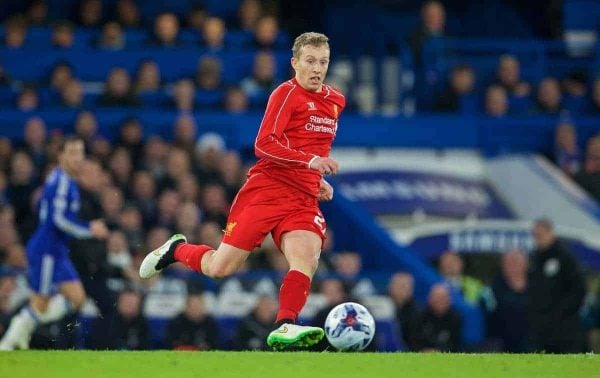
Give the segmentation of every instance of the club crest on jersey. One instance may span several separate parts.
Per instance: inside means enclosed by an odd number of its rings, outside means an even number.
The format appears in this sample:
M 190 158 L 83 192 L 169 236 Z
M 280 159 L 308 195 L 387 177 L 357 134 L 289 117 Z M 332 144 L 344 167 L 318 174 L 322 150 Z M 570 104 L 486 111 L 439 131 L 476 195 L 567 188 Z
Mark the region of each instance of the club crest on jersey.
M 307 102 L 309 112 L 310 111 L 316 111 L 317 109 L 314 103 L 315 102 L 309 101 L 311 102 Z
M 223 229 L 224 234 L 227 236 L 231 236 L 233 230 L 237 224 L 237 222 L 229 222 L 229 224 L 228 222 L 224 231 Z

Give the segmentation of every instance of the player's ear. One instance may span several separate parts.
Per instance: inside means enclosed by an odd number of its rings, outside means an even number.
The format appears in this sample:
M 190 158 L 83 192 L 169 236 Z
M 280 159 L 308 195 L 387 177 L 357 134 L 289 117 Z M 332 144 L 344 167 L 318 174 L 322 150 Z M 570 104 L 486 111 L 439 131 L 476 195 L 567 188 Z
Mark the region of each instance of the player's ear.
M 294 57 L 292 57 L 291 60 L 291 64 L 295 71 L 298 68 L 296 67 L 298 62 L 296 58 Z

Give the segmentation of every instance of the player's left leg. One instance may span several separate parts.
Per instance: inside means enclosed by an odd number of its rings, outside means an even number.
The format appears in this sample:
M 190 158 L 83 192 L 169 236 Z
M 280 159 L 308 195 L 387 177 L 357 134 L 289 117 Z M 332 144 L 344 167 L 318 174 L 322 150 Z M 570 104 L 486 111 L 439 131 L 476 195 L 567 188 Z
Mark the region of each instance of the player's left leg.
M 304 306 L 310 292 L 311 280 L 317 269 L 322 243 L 322 238 L 314 232 L 305 230 L 295 230 L 282 234 L 281 239 L 281 248 L 289 264 L 290 269 L 284 278 L 280 291 L 279 300 L 279 309 L 277 315 L 276 324 L 280 326 L 267 337 L 267 344 L 275 349 L 285 349 L 291 347 L 307 347 L 317 343 L 324 337 L 324 331 L 318 327 L 299 326 L 295 324 L 296 319 Z

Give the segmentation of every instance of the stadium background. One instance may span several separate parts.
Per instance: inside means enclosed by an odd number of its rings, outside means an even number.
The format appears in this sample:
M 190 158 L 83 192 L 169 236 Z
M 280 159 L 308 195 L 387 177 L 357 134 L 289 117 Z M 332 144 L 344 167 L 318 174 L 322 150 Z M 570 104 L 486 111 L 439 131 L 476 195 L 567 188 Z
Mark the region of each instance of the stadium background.
M 474 4 L 464 1 L 445 2 L 445 13 L 424 14 L 420 2 L 386 1 L 277 2 L 271 1 L 49 1 L 4 1 L 0 6 L 2 46 L 0 50 L 0 163 L 2 272 L 0 298 L 3 326 L 26 298 L 23 246 L 35 225 L 35 198 L 45 173 L 56 157 L 56 144 L 66 132 L 84 136 L 90 153 L 102 167 L 89 167 L 91 214 L 102 214 L 114 231 L 107 244 L 95 243 L 74 246 L 74 259 L 96 305 L 89 304 L 80 317 L 46 327 L 35 334 L 34 348 L 260 348 L 275 307 L 272 299 L 285 264 L 269 243 L 253 256 L 244 272 L 219 284 L 174 268 L 159 280 L 143 284 L 134 275 L 141 257 L 176 231 L 183 231 L 193 241 L 217 244 L 229 204 L 253 159 L 252 144 L 269 91 L 289 75 L 289 49 L 296 33 L 307 30 L 323 31 L 331 37 L 332 53 L 329 82 L 347 94 L 348 108 L 342 117 L 334 153 L 350 173 L 333 180 L 338 190 L 335 202 L 324 207 L 332 235 L 303 320 L 320 319 L 333 302 L 352 297 L 367 305 L 378 317 L 379 333 L 374 347 L 381 350 L 428 349 L 421 339 L 411 347 L 406 322 L 398 322 L 394 295 L 387 295 L 391 276 L 400 271 L 414 275 L 416 301 L 425 308 L 431 284 L 448 278 L 437 260 L 450 246 L 456 246 L 472 284 L 469 288 L 449 286 L 454 309 L 462 320 L 460 340 L 443 345 L 442 350 L 507 350 L 499 338 L 490 287 L 499 271 L 499 254 L 515 247 L 530 249 L 529 222 L 542 214 L 551 218 L 571 244 L 586 273 L 589 289 L 581 313 L 591 349 L 599 322 L 596 280 L 598 265 L 594 231 L 598 221 L 598 134 L 600 107 L 596 34 L 600 24 L 600 1 L 528 2 L 490 1 Z M 511 241 L 492 246 L 449 240 L 467 235 L 470 229 L 434 234 L 418 243 L 399 243 L 398 228 L 476 224 L 481 220 L 506 221 L 491 231 L 507 233 Z M 430 180 L 452 187 L 450 196 L 463 201 L 419 201 L 370 195 L 384 181 L 414 183 Z M 499 63 L 509 55 L 520 63 L 519 85 L 511 86 L 497 78 Z M 187 306 L 186 316 L 195 332 L 193 341 L 177 342 L 170 322 Z M 588 213 L 594 224 L 572 231 L 579 226 L 563 209 Z M 530 152 L 553 159 L 559 169 L 554 169 Z M 537 211 L 526 211 L 524 202 L 537 200 Z M 542 183 L 534 177 L 541 169 L 548 178 Z M 162 12 L 174 12 L 179 27 Z M 478 195 L 490 198 L 494 205 L 477 201 Z M 454 92 L 449 84 L 453 71 L 457 82 Z M 249 333 L 236 338 L 240 324 Z M 529 169 L 517 171 L 517 158 Z M 421 329 L 419 318 L 408 328 Z M 550 192 L 558 185 L 564 185 L 553 197 Z M 423 29 L 423 17 L 432 29 Z M 97 320 L 98 309 L 106 316 Z

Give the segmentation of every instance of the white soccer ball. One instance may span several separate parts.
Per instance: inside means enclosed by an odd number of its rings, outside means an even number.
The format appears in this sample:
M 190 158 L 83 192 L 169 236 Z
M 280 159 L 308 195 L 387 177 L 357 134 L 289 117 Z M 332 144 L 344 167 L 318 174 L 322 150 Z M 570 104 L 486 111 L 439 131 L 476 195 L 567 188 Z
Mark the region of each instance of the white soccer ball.
M 365 307 L 357 303 L 351 302 L 347 302 L 334 307 L 327 316 L 324 328 L 326 336 L 330 344 L 338 350 L 343 351 L 358 351 L 363 350 L 372 342 L 375 332 L 375 322 L 373 317 Z

